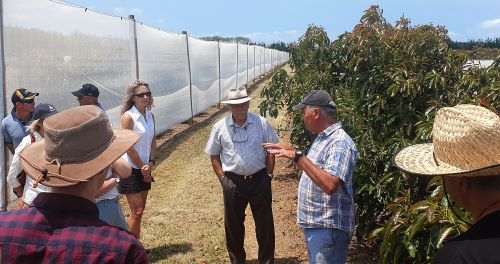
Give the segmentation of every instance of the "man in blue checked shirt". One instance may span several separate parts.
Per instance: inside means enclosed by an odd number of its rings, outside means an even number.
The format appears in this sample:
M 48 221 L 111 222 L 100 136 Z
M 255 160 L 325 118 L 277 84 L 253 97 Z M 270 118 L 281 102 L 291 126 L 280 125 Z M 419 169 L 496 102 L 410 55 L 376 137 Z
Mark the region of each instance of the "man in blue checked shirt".
M 313 90 L 306 95 L 301 103 L 291 109 L 303 111 L 303 121 L 306 129 L 317 136 L 305 157 L 301 151 L 289 146 L 267 143 L 263 145 L 270 153 L 276 156 L 294 160 L 298 168 L 303 171 L 301 177 L 298 190 L 298 206 L 297 221 L 299 226 L 303 228 L 308 250 L 309 263 L 346 263 L 349 243 L 355 228 L 355 211 L 353 198 L 352 177 L 358 153 L 355 144 L 348 134 L 342 129 L 342 125 L 336 121 L 336 106 L 331 97 L 327 92 L 320 90 Z

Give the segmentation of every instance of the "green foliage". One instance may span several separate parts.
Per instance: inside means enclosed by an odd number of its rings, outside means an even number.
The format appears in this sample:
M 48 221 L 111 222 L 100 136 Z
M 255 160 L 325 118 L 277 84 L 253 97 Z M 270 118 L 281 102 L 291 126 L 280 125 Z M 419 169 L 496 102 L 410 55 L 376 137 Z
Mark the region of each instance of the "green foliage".
M 289 114 L 292 124 L 291 142 L 303 148 L 314 138 L 305 131 L 301 121 L 301 111 L 291 111 L 291 107 L 299 102 L 306 93 L 313 89 L 327 90 L 334 97 L 338 108 L 339 120 L 358 145 L 359 157 L 354 177 L 355 201 L 358 205 L 357 216 L 357 238 L 367 238 L 369 233 L 370 240 L 379 241 L 382 263 L 396 263 L 405 262 L 420 263 L 429 262 L 436 250 L 446 238 L 457 234 L 465 229 L 448 211 L 442 190 L 435 179 L 405 177 L 390 164 L 391 157 L 395 151 L 411 144 L 429 142 L 434 118 L 437 109 L 462 103 L 480 104 L 498 112 L 500 105 L 500 57 L 490 68 L 463 68 L 468 58 L 463 55 L 448 49 L 449 39 L 445 27 L 429 25 L 412 26 L 409 19 L 403 17 L 393 26 L 384 19 L 378 6 L 372 6 L 366 11 L 352 31 L 331 42 L 322 27 L 311 26 L 292 49 L 290 64 L 295 74 L 289 77 L 284 70 L 275 74 L 270 85 L 263 90 L 262 95 L 267 99 L 260 105 L 261 113 L 275 116 L 280 108 Z

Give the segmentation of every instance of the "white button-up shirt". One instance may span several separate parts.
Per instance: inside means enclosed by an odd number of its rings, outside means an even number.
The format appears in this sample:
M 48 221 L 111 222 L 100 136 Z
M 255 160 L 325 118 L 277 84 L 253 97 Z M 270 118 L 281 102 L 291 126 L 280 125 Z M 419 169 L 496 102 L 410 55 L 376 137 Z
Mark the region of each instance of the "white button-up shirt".
M 213 125 L 205 150 L 206 153 L 213 156 L 220 155 L 222 164 L 223 171 L 227 171 L 242 175 L 251 175 L 266 167 L 266 152 L 262 145 L 264 143 L 278 143 L 279 139 L 275 131 L 265 118 L 252 113 L 248 113 L 246 121 L 241 127 L 235 124 L 231 114 L 227 116 Z
M 148 164 L 151 152 L 151 146 L 155 131 L 155 126 L 153 118 L 152 113 L 146 110 L 146 118 L 141 114 L 135 106 L 132 106 L 126 113 L 130 115 L 134 123 L 133 131 L 139 134 L 140 138 L 138 142 L 134 146 L 141 160 L 144 164 Z M 130 159 L 126 152 L 122 157 L 122 158 L 128 161 L 131 166 L 137 169 L 139 169 Z

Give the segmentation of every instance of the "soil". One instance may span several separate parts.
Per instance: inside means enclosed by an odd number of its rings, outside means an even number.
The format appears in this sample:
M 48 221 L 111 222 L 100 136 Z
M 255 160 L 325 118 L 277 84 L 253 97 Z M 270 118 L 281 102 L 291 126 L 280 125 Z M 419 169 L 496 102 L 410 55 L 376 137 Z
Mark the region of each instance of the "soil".
M 173 227 L 165 226 L 161 232 L 168 233 L 173 245 L 159 245 L 158 237 L 150 234 L 141 239 L 147 248 L 153 248 L 150 257 L 151 262 L 174 263 L 228 263 L 227 254 L 224 243 L 223 230 L 222 196 L 219 189 L 215 186 L 216 179 L 206 156 L 200 160 L 197 155 L 203 156 L 203 150 L 212 124 L 227 114 L 228 110 L 216 106 L 195 117 L 190 121 L 178 125 L 158 136 L 157 141 L 158 145 L 157 158 L 161 163 L 154 175 L 163 174 L 162 166 L 167 167 L 166 171 L 172 171 L 175 161 L 169 161 L 175 156 L 175 160 L 182 160 L 184 169 L 197 174 L 208 174 L 201 182 L 187 182 L 189 178 L 181 179 L 171 179 L 171 184 L 186 186 L 181 192 L 172 189 L 172 193 L 168 195 L 159 195 L 152 189 L 144 219 L 144 234 L 152 233 L 149 227 L 151 222 L 164 221 L 167 217 L 160 217 L 155 211 L 158 203 L 165 207 L 172 206 L 171 210 L 179 210 L 172 214 L 180 218 L 184 213 L 193 216 L 194 212 L 186 213 L 187 207 L 198 206 L 196 201 L 184 201 L 183 209 L 175 209 L 175 204 L 170 205 L 169 199 L 176 199 L 176 196 L 195 200 L 200 198 L 198 188 L 189 188 L 190 184 L 209 185 L 211 190 L 201 198 L 210 201 L 202 217 L 209 222 L 215 222 L 214 229 L 205 233 L 204 229 L 211 229 L 211 226 L 203 227 L 204 222 L 194 221 L 196 227 L 181 233 L 180 237 L 173 234 L 175 229 L 185 229 L 185 224 L 176 223 Z M 272 187 L 273 193 L 273 208 L 276 238 L 276 263 L 307 263 L 307 252 L 302 231 L 296 226 L 296 213 L 298 174 L 292 164 L 282 159 L 277 159 Z M 377 263 L 377 255 L 375 250 L 353 240 L 349 248 L 349 256 L 348 263 Z M 255 229 L 250 209 L 248 207 L 245 224 L 246 228 L 245 246 L 248 263 L 259 263 L 256 259 L 258 247 L 255 237 Z M 258 105 L 261 100 L 260 91 L 270 81 L 264 77 L 248 86 L 249 93 L 252 98 L 249 112 L 259 113 Z M 286 118 L 281 114 L 277 119 L 267 118 L 274 127 L 284 128 L 288 126 Z M 289 136 L 286 129 L 278 129 L 281 143 L 287 143 Z M 186 243 L 192 237 L 200 237 L 201 241 Z M 179 254 L 190 254 L 190 257 L 175 256 Z M 122 199 L 124 210 L 128 209 Z M 204 253 L 189 253 L 198 250 Z M 182 157 L 182 155 L 193 155 L 193 157 Z M 290 72 L 290 68 L 285 66 L 286 71 Z M 194 159 L 190 164 L 189 158 Z M 212 199 L 218 201 L 213 204 Z M 197 139 L 197 135 L 203 138 Z

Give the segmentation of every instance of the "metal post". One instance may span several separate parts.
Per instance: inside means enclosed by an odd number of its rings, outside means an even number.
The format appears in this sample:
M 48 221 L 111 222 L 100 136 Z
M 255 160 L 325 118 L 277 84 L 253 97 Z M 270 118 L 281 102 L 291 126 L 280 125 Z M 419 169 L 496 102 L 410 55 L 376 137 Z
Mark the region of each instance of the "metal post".
M 131 76 L 133 80 L 138 80 L 139 78 L 139 74 L 138 53 L 137 38 L 136 29 L 136 25 L 134 15 L 130 15 L 128 16 L 129 20 L 129 31 L 131 50 Z
M 190 125 L 193 125 L 194 121 L 193 101 L 192 88 L 192 81 L 190 61 L 189 42 L 187 31 L 182 31 L 182 34 L 184 34 L 186 38 L 187 57 L 188 63 L 189 82 L 190 100 L 191 114 Z
M 254 71 L 253 80 L 257 79 L 256 78 L 256 60 L 255 62 L 256 58 L 255 54 L 256 50 L 256 46 L 254 43 L 253 48 L 254 46 L 254 51 L 253 56 L 254 54 L 253 58 L 254 56 L 253 61 L 254 61 L 253 70 Z
M 237 41 L 236 49 L 237 53 L 236 51 L 236 90 L 238 87 L 238 83 L 239 67 L 239 50 L 238 43 Z
M 6 91 L 5 70 L 4 49 L 3 26 L 3 1 L 0 1 L 0 68 L 0 80 L 2 87 L 0 90 L 0 95 L 2 98 L 0 101 L 2 105 L 0 108 L 1 114 L 2 119 L 7 112 L 6 107 Z M 6 178 L 7 172 L 6 167 L 7 169 L 7 151 L 4 146 L 3 133 L 2 129 L 0 129 L 0 138 L 3 140 L 0 140 L 0 160 L 2 161 L 0 165 L 0 178 L 1 176 L 0 185 L 0 211 L 6 211 L 8 198 L 7 189 L 7 183 Z
M 248 64 L 249 66 L 248 61 L 248 43 L 246 46 L 246 58 L 247 56 L 246 61 L 246 84 L 248 88 L 249 79 L 248 72 Z
M 217 106 L 220 110 L 221 106 L 220 102 L 222 101 L 221 90 L 221 64 L 220 47 L 220 40 L 217 41 L 218 45 L 218 77 L 219 83 L 218 81 L 219 94 L 219 98 Z

